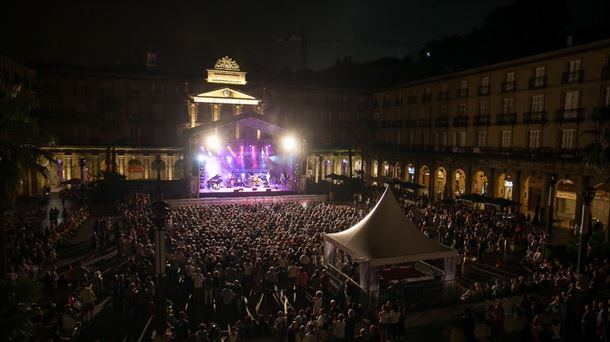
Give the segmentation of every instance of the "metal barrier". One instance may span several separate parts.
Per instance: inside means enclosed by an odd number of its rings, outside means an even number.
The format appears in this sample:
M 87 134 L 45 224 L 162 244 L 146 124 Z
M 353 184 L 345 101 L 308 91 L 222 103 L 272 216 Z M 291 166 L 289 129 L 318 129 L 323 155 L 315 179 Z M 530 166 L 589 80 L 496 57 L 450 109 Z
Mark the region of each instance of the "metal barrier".
M 261 203 L 265 204 L 274 203 L 295 202 L 304 203 L 326 201 L 326 195 L 286 195 L 282 196 L 261 196 L 239 197 L 218 197 L 202 198 L 167 200 L 171 207 L 177 207 L 195 205 L 213 205 L 236 204 L 254 204 Z

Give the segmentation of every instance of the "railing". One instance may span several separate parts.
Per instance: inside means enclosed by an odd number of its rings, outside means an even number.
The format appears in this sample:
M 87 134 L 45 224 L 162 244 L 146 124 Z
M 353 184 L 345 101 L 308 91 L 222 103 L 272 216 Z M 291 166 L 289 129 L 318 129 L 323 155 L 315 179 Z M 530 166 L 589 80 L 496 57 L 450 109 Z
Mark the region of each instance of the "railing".
M 514 125 L 516 122 L 516 113 L 502 113 L 496 115 L 496 124 L 499 125 Z
M 415 104 L 416 102 L 416 96 L 409 96 L 407 99 L 407 103 L 410 104 Z
M 442 91 L 438 92 L 438 99 L 441 100 L 448 100 L 449 98 L 449 92 L 447 91 Z
M 501 83 L 501 92 L 511 92 L 516 90 L 516 82 L 514 81 L 506 81 Z
M 432 94 L 430 93 L 426 94 L 423 94 L 422 97 L 422 102 L 431 102 L 432 100 Z
M 577 109 L 565 109 L 557 110 L 555 120 L 555 122 L 559 123 L 574 122 L 579 122 L 583 120 L 584 119 L 583 114 L 584 110 L 583 108 L 579 108 Z
M 490 94 L 490 85 L 483 85 L 478 87 L 477 94 L 480 96 L 485 96 Z
M 463 127 L 468 126 L 468 122 L 469 118 L 467 115 L 461 115 L 453 118 L 453 126 L 456 127 Z
M 435 126 L 440 127 L 448 127 L 449 125 L 449 121 L 448 117 L 440 117 L 435 119 Z
M 526 124 L 542 124 L 546 123 L 547 119 L 547 112 L 545 111 L 540 111 L 536 112 L 527 112 L 523 114 L 523 123 Z
M 417 125 L 417 121 L 414 119 L 405 119 L 407 120 L 403 120 L 402 128 L 403 127 L 407 128 L 411 127 L 415 127 Z
M 547 84 L 547 78 L 546 76 L 542 76 L 540 77 L 533 77 L 529 79 L 529 89 L 536 89 L 545 88 Z
M 477 126 L 486 126 L 490 124 L 490 115 L 486 114 L 479 114 L 481 115 L 476 115 L 474 118 L 474 125 Z
M 139 90 L 135 89 L 129 89 L 127 93 L 128 97 L 132 98 L 136 98 L 140 96 L 140 94 Z
M 468 97 L 468 88 L 463 88 L 465 89 L 457 89 L 456 91 L 456 95 L 459 99 L 460 98 Z
M 583 70 L 578 70 L 576 71 L 572 71 L 564 72 L 562 75 L 562 84 L 578 83 L 583 81 Z

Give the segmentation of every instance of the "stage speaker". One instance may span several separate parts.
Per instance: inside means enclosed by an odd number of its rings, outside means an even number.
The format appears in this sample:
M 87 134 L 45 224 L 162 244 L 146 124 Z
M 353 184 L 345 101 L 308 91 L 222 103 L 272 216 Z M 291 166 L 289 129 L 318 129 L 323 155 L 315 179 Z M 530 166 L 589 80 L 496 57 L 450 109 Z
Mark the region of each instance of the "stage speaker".
M 252 191 L 257 191 L 257 187 L 252 187 Z
M 270 188 L 266 188 L 267 193 L 268 192 L 271 192 L 272 189 Z

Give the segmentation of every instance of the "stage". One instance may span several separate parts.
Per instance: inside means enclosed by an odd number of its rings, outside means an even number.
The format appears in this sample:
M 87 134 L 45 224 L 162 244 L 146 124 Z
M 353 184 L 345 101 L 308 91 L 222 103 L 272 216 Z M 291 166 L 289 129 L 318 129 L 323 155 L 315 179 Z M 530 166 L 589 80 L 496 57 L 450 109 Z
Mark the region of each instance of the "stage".
M 237 187 L 232 188 L 222 188 L 215 190 L 210 190 L 203 192 L 199 192 L 199 198 L 211 198 L 215 197 L 219 198 L 236 197 L 246 197 L 269 196 L 277 196 L 292 195 L 296 192 L 288 189 L 284 190 L 277 188 L 259 188 Z

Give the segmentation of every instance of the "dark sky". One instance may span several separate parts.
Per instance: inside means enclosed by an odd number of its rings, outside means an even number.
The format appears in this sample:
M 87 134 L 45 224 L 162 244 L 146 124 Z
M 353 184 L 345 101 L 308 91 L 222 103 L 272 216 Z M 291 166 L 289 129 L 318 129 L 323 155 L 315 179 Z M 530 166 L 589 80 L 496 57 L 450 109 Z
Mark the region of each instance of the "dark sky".
M 495 7 L 512 3 L 513 0 L 322 0 L 257 0 L 244 1 L 176 0 L 110 0 L 52 1 L 9 0 L 0 13 L 0 49 L 17 58 L 88 65 L 131 64 L 144 64 L 146 49 L 157 51 L 159 66 L 167 70 L 197 73 L 212 65 L 216 58 L 223 55 L 233 56 L 245 67 L 261 66 L 276 69 L 285 67 L 300 68 L 302 60 L 300 37 L 303 32 L 307 40 L 307 63 L 310 68 L 319 69 L 331 65 L 337 57 L 350 56 L 361 61 L 387 56 L 400 57 L 415 50 L 429 40 L 452 34 L 467 33 L 482 22 Z

